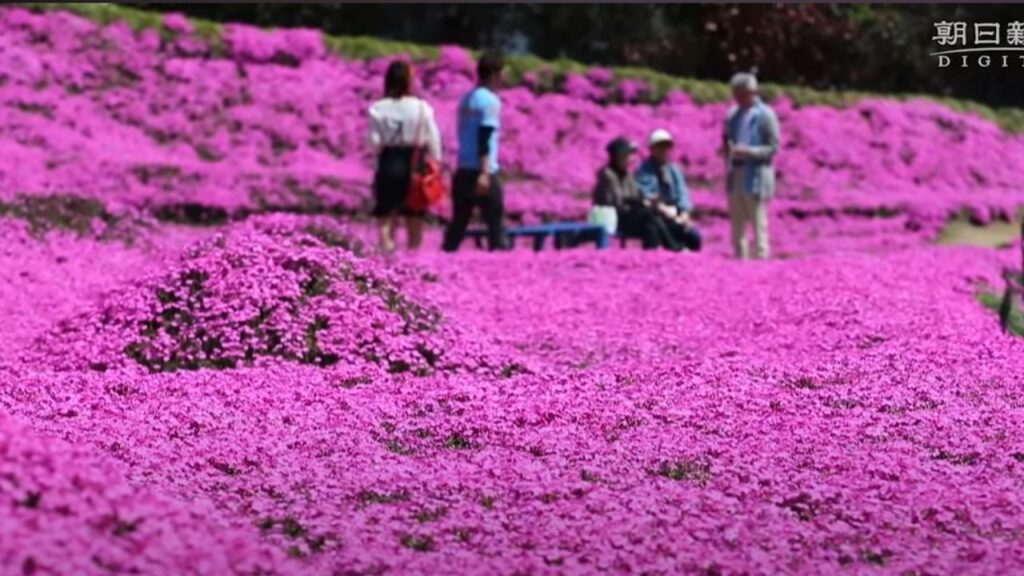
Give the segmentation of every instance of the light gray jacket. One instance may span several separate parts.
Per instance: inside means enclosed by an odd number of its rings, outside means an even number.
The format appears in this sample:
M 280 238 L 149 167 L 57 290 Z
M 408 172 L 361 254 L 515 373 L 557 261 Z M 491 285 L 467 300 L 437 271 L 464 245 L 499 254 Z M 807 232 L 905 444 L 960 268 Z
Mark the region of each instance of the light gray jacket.
M 726 178 L 727 193 L 736 186 L 740 186 L 743 192 L 765 199 L 773 197 L 775 193 L 775 172 L 773 161 L 779 147 L 779 122 L 776 114 L 769 106 L 758 99 L 754 105 L 754 113 L 752 131 L 751 158 L 735 164 L 727 157 Z M 723 136 L 726 142 L 735 142 L 738 136 L 739 107 L 734 105 L 729 111 L 724 123 Z

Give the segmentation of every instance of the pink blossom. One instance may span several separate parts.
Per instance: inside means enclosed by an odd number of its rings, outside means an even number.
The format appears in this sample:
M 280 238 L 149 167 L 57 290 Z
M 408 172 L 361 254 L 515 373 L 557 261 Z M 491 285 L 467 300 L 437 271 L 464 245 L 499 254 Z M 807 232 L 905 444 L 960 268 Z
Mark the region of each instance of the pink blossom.
M 188 35 L 193 33 L 194 28 L 184 15 L 180 13 L 168 13 L 163 18 L 162 22 L 164 29 L 177 34 Z
M 1021 340 L 1001 333 L 995 316 L 975 296 L 1002 289 L 1001 270 L 1020 264 L 1019 240 L 1009 249 L 947 248 L 930 242 L 953 214 L 966 213 L 979 223 L 1010 216 L 1020 202 L 1024 141 L 985 120 L 926 101 L 863 100 L 845 109 L 773 101 L 782 124 L 778 196 L 770 205 L 774 261 L 736 263 L 729 254 L 719 141 L 728 102 L 698 103 L 679 91 L 652 105 L 639 84 L 609 85 L 603 70 L 570 76 L 561 90 L 539 95 L 530 85 L 502 89 L 502 154 L 509 222 L 583 218 L 606 142 L 620 134 L 640 142 L 653 127 L 668 127 L 691 188 L 707 250 L 683 255 L 624 247 L 534 252 L 524 243 L 507 253 L 439 252 L 441 227 L 429 225 L 421 252 L 386 256 L 374 252 L 375 228 L 367 222 L 374 158 L 365 141 L 365 106 L 380 95 L 387 58 L 363 62 L 329 57 L 317 32 L 225 27 L 225 57 L 168 15 L 163 25 L 181 36 L 162 40 L 120 24 L 100 27 L 67 13 L 0 10 L 0 528 L 0 572 L 75 574 L 633 574 L 1009 574 L 1019 570 L 1024 526 Z M 416 64 L 445 141 L 454 144 L 458 98 L 474 84 L 472 58 L 461 48 L 443 47 L 437 61 Z

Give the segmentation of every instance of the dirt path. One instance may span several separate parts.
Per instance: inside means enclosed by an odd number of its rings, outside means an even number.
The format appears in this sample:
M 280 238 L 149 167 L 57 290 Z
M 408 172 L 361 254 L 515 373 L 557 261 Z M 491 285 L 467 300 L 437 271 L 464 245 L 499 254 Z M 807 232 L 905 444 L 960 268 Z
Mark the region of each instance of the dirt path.
M 977 226 L 964 219 L 951 220 L 937 237 L 936 242 L 943 245 L 970 245 L 994 248 L 1005 246 L 1021 235 L 1021 220 L 1019 216 L 1011 222 L 994 221 L 984 226 Z

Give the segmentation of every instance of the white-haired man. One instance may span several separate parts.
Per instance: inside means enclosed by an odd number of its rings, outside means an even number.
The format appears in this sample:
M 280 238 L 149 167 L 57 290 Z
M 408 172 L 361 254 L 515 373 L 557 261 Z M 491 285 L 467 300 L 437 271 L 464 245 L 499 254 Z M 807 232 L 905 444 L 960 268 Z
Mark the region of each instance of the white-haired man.
M 748 257 L 746 231 L 749 222 L 753 224 L 755 243 L 755 256 L 760 259 L 767 259 L 769 255 L 768 222 L 767 201 L 774 196 L 775 178 L 773 160 L 779 146 L 779 121 L 773 110 L 758 97 L 757 77 L 750 73 L 738 73 L 732 77 L 730 84 L 735 102 L 727 114 L 723 134 L 727 161 L 726 180 L 733 249 L 737 258 L 744 259 Z

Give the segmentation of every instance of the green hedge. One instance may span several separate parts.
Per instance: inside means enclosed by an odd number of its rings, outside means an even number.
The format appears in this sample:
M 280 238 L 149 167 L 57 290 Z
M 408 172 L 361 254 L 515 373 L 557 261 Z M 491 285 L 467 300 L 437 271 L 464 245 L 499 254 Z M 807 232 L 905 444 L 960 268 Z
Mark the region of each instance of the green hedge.
M 903 94 L 892 95 L 845 91 L 821 91 L 793 85 L 779 85 L 767 83 L 762 86 L 762 93 L 769 99 L 784 95 L 798 105 L 816 104 L 837 107 L 844 107 L 866 98 L 889 98 L 900 100 L 923 98 L 935 101 L 955 111 L 973 113 L 990 120 L 1012 133 L 1024 133 L 1024 108 L 993 108 L 971 101 L 925 95 Z M 432 60 L 438 56 L 438 47 L 365 37 L 331 36 L 324 35 L 324 42 L 329 51 L 347 59 L 365 59 L 405 54 L 416 60 Z M 652 90 L 655 100 L 674 88 L 688 93 L 697 102 L 724 101 L 730 94 L 725 83 L 670 76 L 648 68 L 611 68 L 617 79 L 630 78 L 644 81 Z M 162 32 L 162 14 L 113 4 L 84 4 L 28 3 L 22 5 L 35 10 L 63 10 L 75 13 L 101 24 L 125 20 L 134 30 L 155 29 Z M 589 67 L 579 62 L 564 59 L 548 61 L 528 56 L 517 56 L 509 58 L 509 69 L 513 82 L 519 82 L 527 72 L 549 70 L 552 81 L 556 82 L 568 72 L 583 72 Z M 190 19 L 198 34 L 218 46 L 221 28 L 220 24 L 204 20 Z

